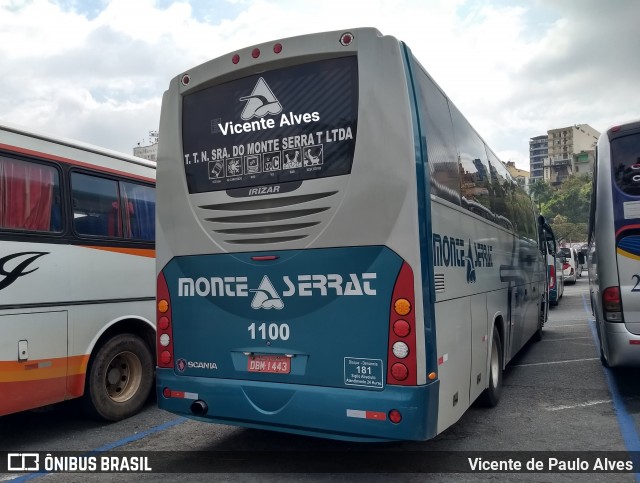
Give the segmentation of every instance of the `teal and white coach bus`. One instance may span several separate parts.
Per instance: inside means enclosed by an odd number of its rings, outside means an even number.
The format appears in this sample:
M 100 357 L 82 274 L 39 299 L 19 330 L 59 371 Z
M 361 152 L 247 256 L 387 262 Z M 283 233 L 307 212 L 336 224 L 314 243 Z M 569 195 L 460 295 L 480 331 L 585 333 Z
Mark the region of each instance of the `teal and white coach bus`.
M 178 75 L 171 82 L 162 102 L 157 181 L 157 233 L 158 399 L 160 408 L 202 421 L 356 441 L 428 440 L 457 421 L 477 398 L 494 406 L 500 397 L 503 367 L 534 334 L 540 335 L 546 314 L 546 264 L 540 241 L 545 239 L 530 199 L 511 178 L 505 167 L 421 66 L 404 43 L 370 28 L 301 36 L 248 47 L 210 61 Z

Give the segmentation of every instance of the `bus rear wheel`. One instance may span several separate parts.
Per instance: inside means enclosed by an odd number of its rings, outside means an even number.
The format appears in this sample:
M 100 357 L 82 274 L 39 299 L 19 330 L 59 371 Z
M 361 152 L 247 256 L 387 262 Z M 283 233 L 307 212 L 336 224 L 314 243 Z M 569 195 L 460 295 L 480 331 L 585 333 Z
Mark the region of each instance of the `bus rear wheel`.
M 148 345 L 139 337 L 133 334 L 119 334 L 106 341 L 97 351 L 91 359 L 87 373 L 84 400 L 84 406 L 89 415 L 109 421 L 118 421 L 126 418 L 138 412 L 147 400 L 153 385 L 154 371 L 152 355 Z
M 547 299 L 544 295 L 540 303 L 540 308 L 538 326 L 536 331 L 533 337 L 534 341 L 541 341 L 543 336 L 543 329 L 544 325 L 548 319 L 548 312 Z
M 608 362 L 604 352 L 602 335 L 600 327 L 600 325 L 596 320 L 596 328 L 598 336 L 598 343 L 600 356 L 600 360 L 602 364 L 605 368 L 610 368 L 610 366 Z
M 481 405 L 488 407 L 493 407 L 497 405 L 500 398 L 502 387 L 503 363 L 502 344 L 498 330 L 494 325 L 493 332 L 491 350 L 489 369 L 489 385 L 482 393 L 479 400 Z

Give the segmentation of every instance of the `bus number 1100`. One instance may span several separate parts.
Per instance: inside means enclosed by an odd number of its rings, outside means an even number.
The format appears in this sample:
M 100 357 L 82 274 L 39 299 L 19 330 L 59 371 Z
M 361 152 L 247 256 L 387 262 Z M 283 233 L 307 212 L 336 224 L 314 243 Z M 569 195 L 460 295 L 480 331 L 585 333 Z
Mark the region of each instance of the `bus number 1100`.
M 248 328 L 252 340 L 258 338 L 264 340 L 268 339 L 271 340 L 288 340 L 290 332 L 288 324 L 280 324 L 272 323 L 267 326 L 267 324 L 263 323 L 256 327 L 256 323 L 252 323 Z

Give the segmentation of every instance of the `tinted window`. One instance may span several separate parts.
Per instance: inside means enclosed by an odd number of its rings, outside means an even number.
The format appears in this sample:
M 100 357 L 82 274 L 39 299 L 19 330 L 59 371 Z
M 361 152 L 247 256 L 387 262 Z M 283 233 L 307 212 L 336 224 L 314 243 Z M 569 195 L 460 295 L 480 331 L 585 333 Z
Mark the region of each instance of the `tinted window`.
M 73 211 L 75 229 L 79 234 L 103 236 L 122 236 L 122 230 L 119 210 L 117 181 L 94 176 L 77 173 L 72 173 L 71 179 L 72 183 Z
M 545 224 L 542 230 L 543 238 L 546 242 L 547 248 L 548 253 L 552 255 L 556 255 L 557 248 L 556 241 L 553 232 L 549 226 Z
M 515 230 L 520 236 L 532 239 L 536 239 L 537 235 L 533 206 L 530 198 L 520 189 L 515 184 L 510 198 L 513 212 L 513 221 L 515 226 Z
M 48 232 L 59 232 L 62 228 L 60 189 L 59 175 L 57 169 L 41 164 L 8 158 L 0 157 L 0 228 Z
M 204 89 L 183 97 L 183 139 L 185 171 L 189 192 L 194 193 L 350 174 L 354 151 L 357 123 L 358 93 L 357 57 L 345 57 L 272 70 Z
M 471 211 L 492 220 L 493 214 L 491 208 L 491 197 L 490 190 L 491 178 L 484 143 L 463 116 L 454 105 L 450 103 L 450 107 L 460 164 L 462 205 Z
M 136 183 L 115 180 L 87 174 L 73 172 L 71 177 L 73 204 L 74 227 L 77 233 L 85 235 L 110 237 L 148 241 L 153 241 L 155 237 L 155 191 L 153 187 Z
M 630 135 L 613 139 L 611 143 L 612 167 L 614 171 L 613 175 L 616 182 L 620 189 L 628 194 L 638 196 L 640 195 L 640 133 Z
M 573 253 L 571 249 L 567 248 L 560 248 L 559 251 L 560 255 L 561 255 L 568 259 L 574 259 L 576 258 Z
M 150 241 L 154 241 L 155 237 L 155 189 L 152 187 L 129 182 L 120 182 L 122 200 L 128 208 L 126 213 L 124 213 L 124 226 L 123 233 L 125 238 L 129 238 Z
M 514 230 L 513 219 L 513 211 L 511 201 L 515 187 L 506 168 L 493 152 L 487 148 L 487 155 L 489 160 L 491 175 L 491 192 L 493 193 L 492 204 L 492 209 L 496 217 L 496 223 L 509 229 Z
M 442 198 L 460 205 L 460 174 L 450 111 L 446 97 L 427 75 L 424 71 L 418 67 L 418 76 L 419 98 L 425 125 L 427 150 L 430 173 L 431 193 Z

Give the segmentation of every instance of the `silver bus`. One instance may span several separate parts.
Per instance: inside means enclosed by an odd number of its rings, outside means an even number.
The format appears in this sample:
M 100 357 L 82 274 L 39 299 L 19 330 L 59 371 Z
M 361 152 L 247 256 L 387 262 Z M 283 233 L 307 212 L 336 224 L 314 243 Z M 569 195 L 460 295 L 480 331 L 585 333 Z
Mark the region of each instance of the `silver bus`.
M 593 173 L 593 187 L 589 218 L 588 265 L 591 303 L 600 341 L 600 355 L 602 363 L 608 367 L 640 365 L 640 120 L 609 128 L 598 140 L 596 160 Z

